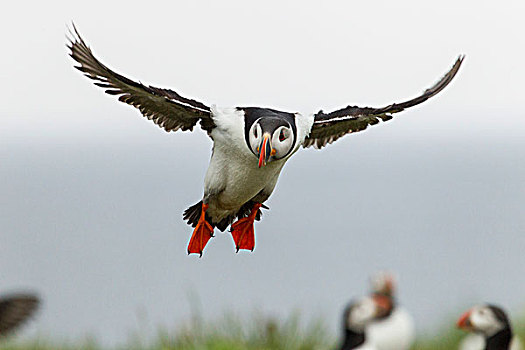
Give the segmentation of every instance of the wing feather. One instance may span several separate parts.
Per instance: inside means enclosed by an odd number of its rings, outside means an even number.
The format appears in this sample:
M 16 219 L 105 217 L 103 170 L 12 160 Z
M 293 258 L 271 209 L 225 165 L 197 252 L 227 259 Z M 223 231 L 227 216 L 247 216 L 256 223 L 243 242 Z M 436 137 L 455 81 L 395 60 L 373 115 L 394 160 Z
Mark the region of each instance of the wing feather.
M 12 331 L 32 316 L 37 309 L 39 304 L 39 299 L 35 295 L 29 294 L 15 294 L 0 299 L 0 336 L 3 336 Z
M 322 110 L 314 115 L 314 122 L 310 133 L 303 143 L 303 147 L 310 147 L 321 148 L 348 134 L 365 130 L 368 126 L 377 124 L 381 121 L 387 121 L 393 118 L 392 114 L 400 112 L 407 108 L 417 105 L 423 102 L 442 91 L 452 80 L 458 71 L 464 59 L 464 56 L 459 56 L 452 68 L 433 86 L 423 92 L 423 94 L 413 99 L 400 103 L 396 103 L 380 108 L 351 106 L 326 114 Z
M 75 67 L 90 79 L 95 80 L 94 84 L 105 89 L 107 94 L 119 96 L 118 100 L 136 107 L 147 118 L 167 131 L 186 130 L 192 130 L 199 120 L 201 127 L 209 133 L 215 126 L 211 116 L 210 108 L 202 103 L 182 96 L 172 90 L 143 85 L 125 77 L 113 71 L 96 59 L 91 50 L 82 38 L 73 23 L 73 32 L 70 31 L 72 38 L 69 43 L 70 56 L 81 65 Z

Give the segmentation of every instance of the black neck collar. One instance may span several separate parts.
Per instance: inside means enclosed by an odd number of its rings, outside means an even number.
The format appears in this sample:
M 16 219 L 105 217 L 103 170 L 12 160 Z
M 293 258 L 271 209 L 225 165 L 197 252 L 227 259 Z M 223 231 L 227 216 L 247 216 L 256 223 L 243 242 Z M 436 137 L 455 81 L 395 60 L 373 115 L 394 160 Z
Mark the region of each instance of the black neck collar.
M 496 333 L 490 337 L 486 338 L 486 343 L 485 350 L 503 350 L 510 349 L 510 345 L 512 337 L 512 333 L 510 328 L 506 328 Z

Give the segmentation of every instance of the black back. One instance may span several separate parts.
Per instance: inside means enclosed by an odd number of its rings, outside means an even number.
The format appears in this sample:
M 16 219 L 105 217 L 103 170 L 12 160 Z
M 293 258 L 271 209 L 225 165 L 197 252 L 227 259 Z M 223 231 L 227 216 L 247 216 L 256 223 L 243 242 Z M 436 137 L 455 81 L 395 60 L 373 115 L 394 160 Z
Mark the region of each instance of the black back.
M 346 328 L 344 337 L 343 342 L 341 345 L 340 350 L 349 350 L 354 349 L 361 345 L 365 342 L 365 336 L 364 332 L 355 332 L 351 330 L 347 329 Z
M 512 332 L 510 328 L 507 328 L 502 330 L 490 337 L 486 339 L 486 343 L 485 350 L 505 350 L 510 349 L 510 345 L 512 338 Z
M 349 328 L 348 322 L 348 318 L 353 307 L 353 302 L 346 307 L 346 308 L 343 314 L 343 331 L 344 337 L 339 350 L 350 350 L 355 348 L 361 345 L 365 342 L 365 335 L 364 331 L 355 331 Z
M 485 350 L 503 350 L 510 349 L 510 344 L 513 336 L 511 328 L 510 323 L 507 316 L 503 310 L 500 307 L 490 304 L 488 306 L 494 314 L 498 320 L 504 325 L 504 328 L 495 334 L 490 337 L 487 337 L 486 340 Z

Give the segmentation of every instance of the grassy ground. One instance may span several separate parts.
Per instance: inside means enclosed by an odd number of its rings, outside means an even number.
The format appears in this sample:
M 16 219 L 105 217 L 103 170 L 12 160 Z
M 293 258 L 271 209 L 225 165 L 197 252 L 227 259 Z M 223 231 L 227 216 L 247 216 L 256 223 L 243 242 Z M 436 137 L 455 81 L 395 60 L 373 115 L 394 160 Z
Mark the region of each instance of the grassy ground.
M 200 319 L 196 319 L 190 322 L 176 332 L 160 331 L 156 338 L 146 344 L 140 337 L 133 337 L 124 345 L 115 349 L 138 350 L 252 350 L 306 350 L 335 349 L 337 345 L 337 339 L 329 333 L 322 321 L 312 321 L 306 324 L 301 321 L 298 314 L 294 314 L 287 320 L 279 322 L 260 316 L 256 316 L 247 321 L 233 315 L 228 315 L 212 323 L 205 322 Z M 59 344 L 39 339 L 31 341 L 19 341 L 7 339 L 3 341 L 0 350 L 107 350 L 91 340 L 72 344 Z M 420 337 L 412 349 L 425 350 L 444 350 L 457 349 L 457 345 L 464 333 L 453 328 L 453 321 L 447 326 L 437 331 L 438 336 Z M 525 340 L 525 322 L 520 322 L 515 331 Z

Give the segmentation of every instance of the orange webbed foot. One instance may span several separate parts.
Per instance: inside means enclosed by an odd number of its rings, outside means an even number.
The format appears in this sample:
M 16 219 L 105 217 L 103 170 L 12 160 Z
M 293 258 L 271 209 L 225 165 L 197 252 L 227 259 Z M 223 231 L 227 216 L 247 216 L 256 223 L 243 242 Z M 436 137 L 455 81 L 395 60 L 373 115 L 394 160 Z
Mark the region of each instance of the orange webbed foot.
M 188 254 L 197 253 L 201 258 L 202 256 L 203 250 L 210 239 L 213 235 L 213 226 L 205 220 L 205 213 L 208 208 L 208 204 L 203 204 L 200 218 L 194 230 L 188 245 Z
M 252 209 L 250 214 L 248 217 L 239 219 L 239 220 L 231 225 L 231 232 L 236 248 L 236 252 L 242 249 L 253 251 L 255 247 L 255 242 L 254 221 L 258 210 L 261 206 L 261 203 L 256 203 Z

